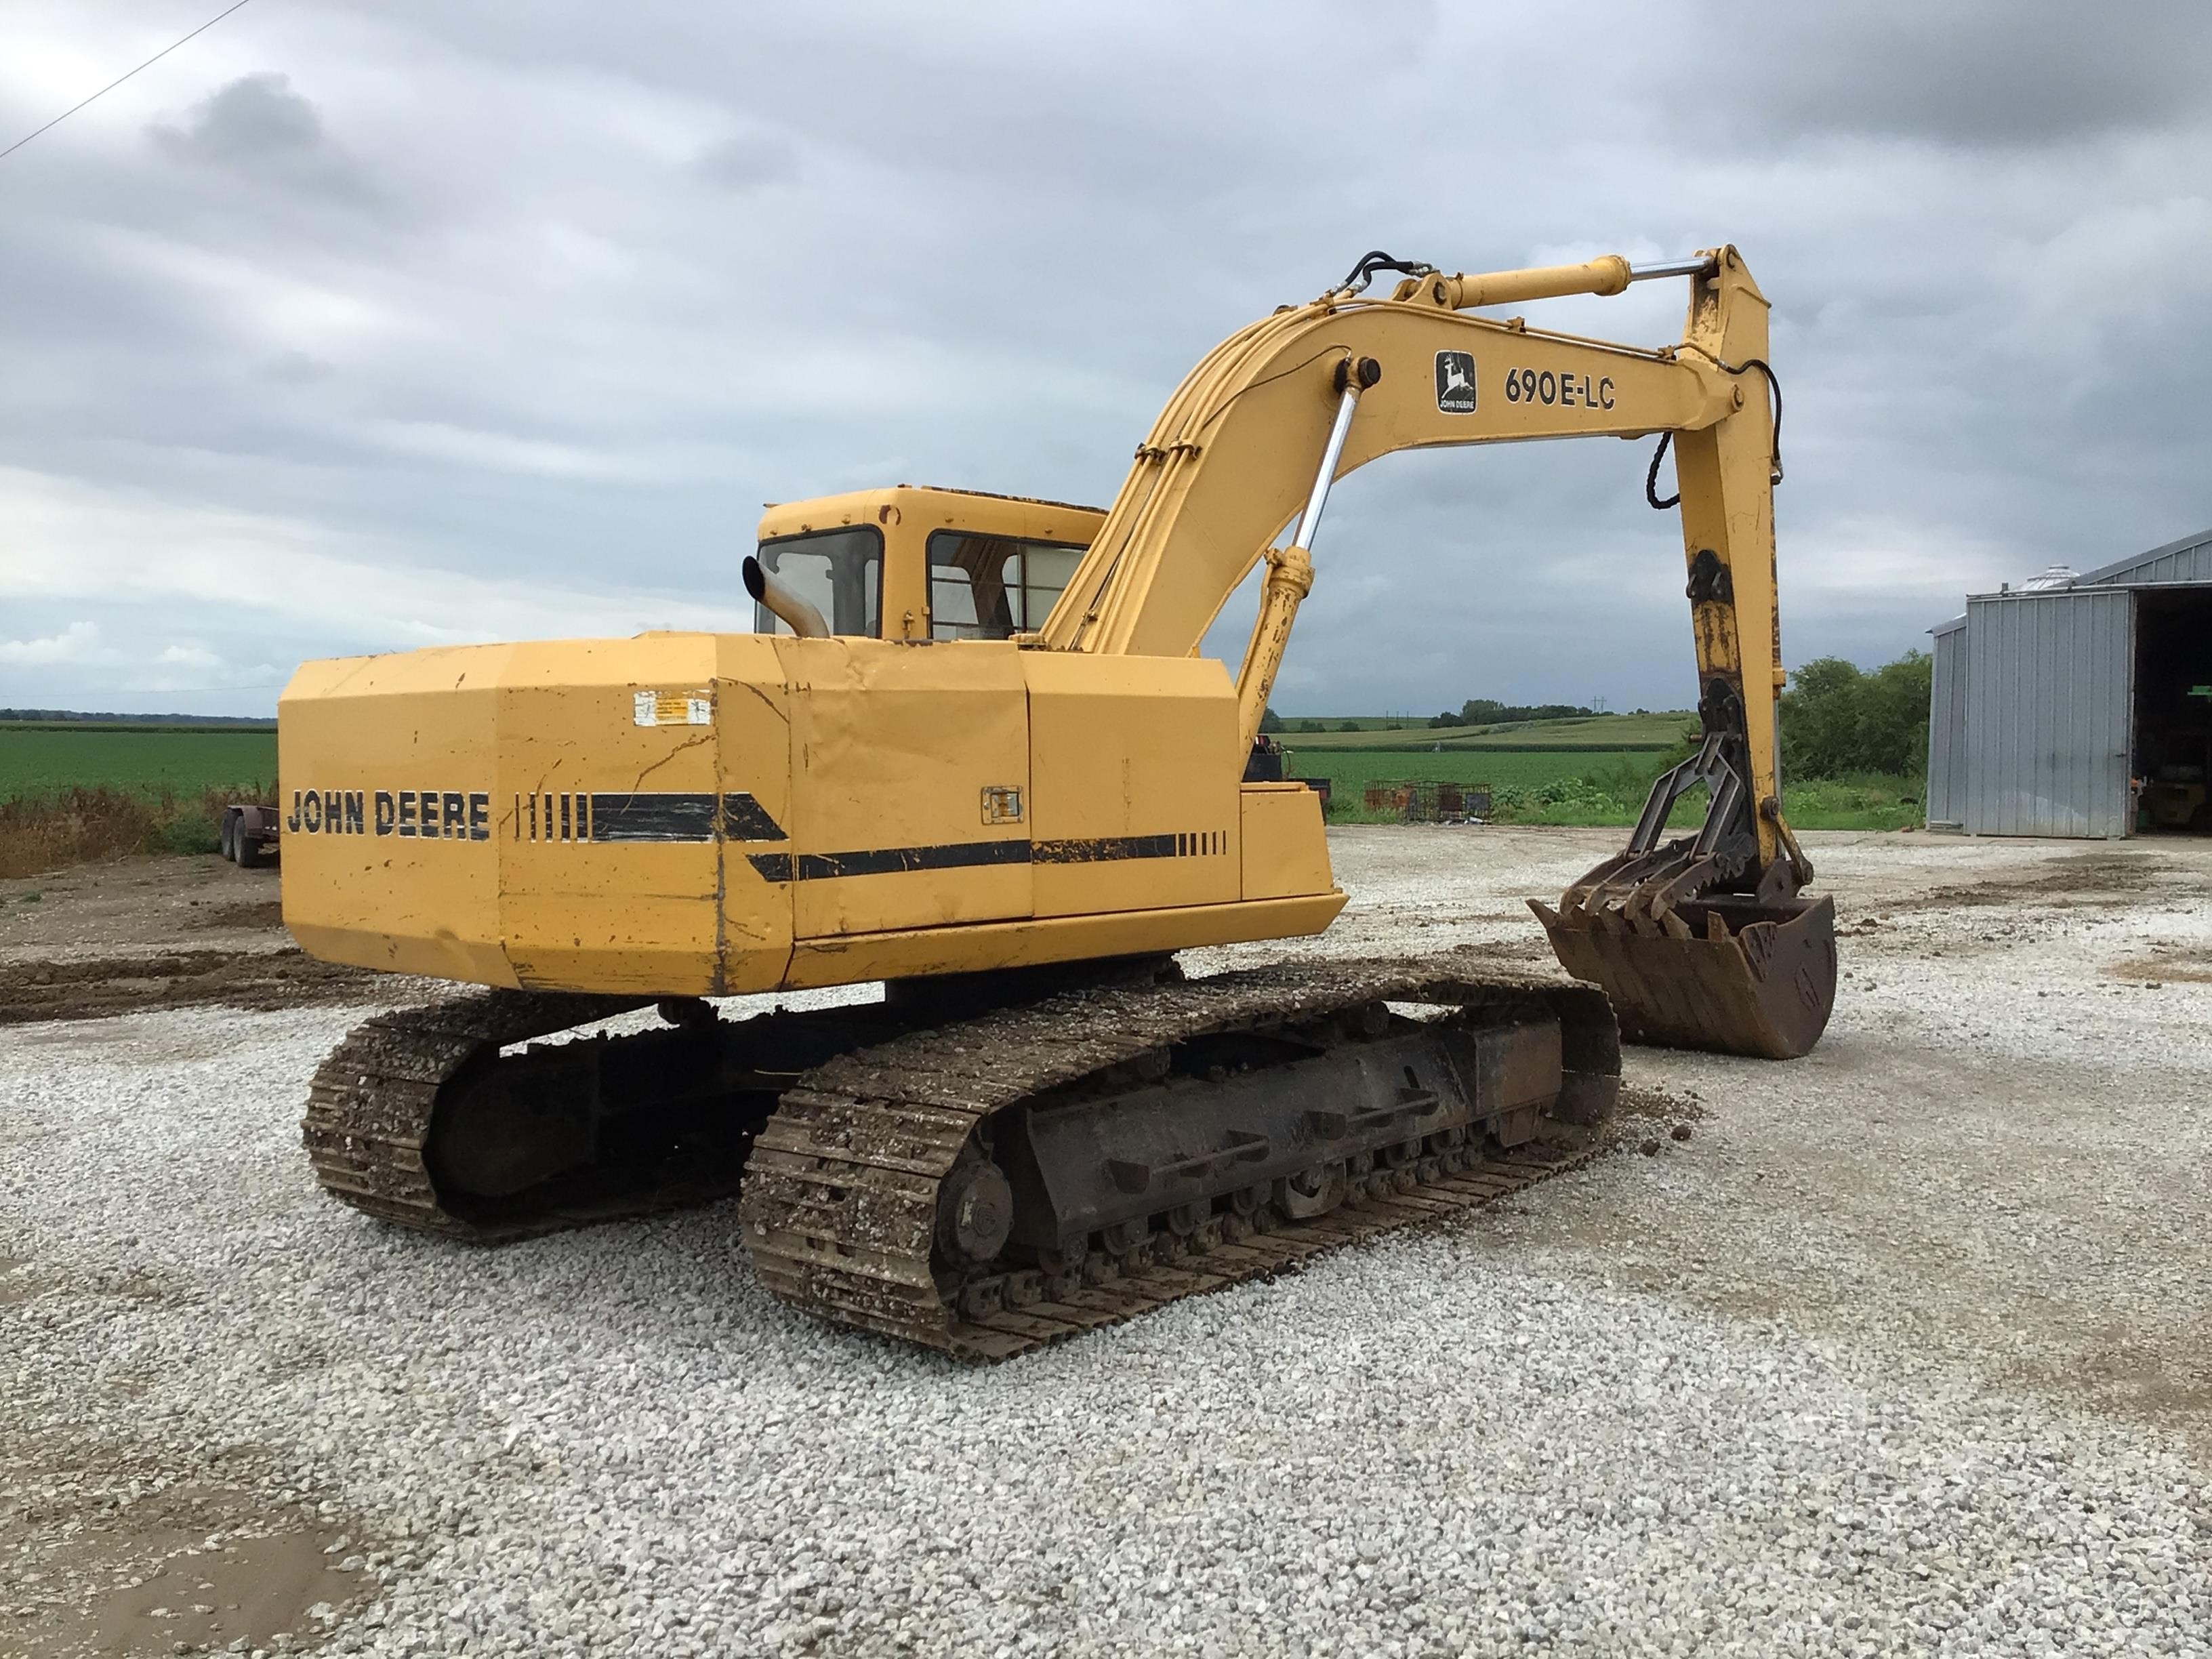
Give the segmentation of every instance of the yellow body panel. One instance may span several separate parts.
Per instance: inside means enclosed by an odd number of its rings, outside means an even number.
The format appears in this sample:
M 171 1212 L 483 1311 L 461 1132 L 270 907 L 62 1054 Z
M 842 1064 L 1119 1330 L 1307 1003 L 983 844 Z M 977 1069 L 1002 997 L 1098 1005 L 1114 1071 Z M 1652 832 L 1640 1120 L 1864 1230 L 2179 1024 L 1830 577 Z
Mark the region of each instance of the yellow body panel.
M 1029 743 L 1020 655 L 1010 644 L 980 641 L 928 647 L 886 647 L 872 641 L 835 638 L 777 641 L 790 696 L 793 851 L 818 871 L 797 883 L 795 930 L 803 939 L 954 924 L 1030 915 L 1030 872 L 1022 809 L 1028 795 Z
M 285 921 L 303 949 L 318 957 L 386 970 L 495 985 L 517 983 L 504 948 L 499 889 L 500 863 L 492 852 L 499 678 L 515 647 L 497 646 L 425 650 L 398 655 L 307 663 L 295 674 L 280 702 L 279 769 L 290 788 L 282 806 Z M 423 795 L 435 798 L 436 835 L 423 834 Z M 446 806 L 459 795 L 458 836 L 447 834 Z M 471 807 L 485 822 L 471 835 Z
M 800 943 L 787 983 L 792 988 L 833 986 L 893 977 L 932 975 L 974 970 L 979 965 L 1000 968 L 1158 953 L 1216 945 L 1314 934 L 1324 930 L 1347 902 L 1340 889 L 1300 897 L 1192 908 L 1124 911 L 1099 915 L 987 924 L 959 929 L 919 930 Z
M 1247 899 L 1285 898 L 1311 891 L 1331 880 L 1324 825 L 1318 795 L 1300 783 L 1244 784 L 1240 792 L 1245 855 L 1243 871 L 1243 893 Z
M 1051 916 L 1231 902 L 1239 897 L 1237 781 L 1243 762 L 1237 747 L 1234 695 L 1219 662 L 1194 659 L 1119 658 L 1024 652 L 1030 720 L 1035 841 L 1049 854 L 1033 866 L 1036 915 Z M 1109 856 L 1116 853 L 1156 851 L 1132 842 L 1162 836 L 1180 838 L 1176 852 L 1152 856 Z
M 625 640 L 458 648 L 307 665 L 279 703 L 286 921 L 305 947 L 324 958 L 484 984 L 654 995 L 730 994 L 1145 952 L 1320 931 L 1346 902 L 1329 878 L 1316 806 L 1254 815 L 1238 799 L 1235 691 L 1218 661 L 1064 656 L 989 641 L 938 644 L 665 633 Z
M 497 695 L 496 793 L 506 833 L 498 840 L 501 933 L 516 979 L 527 986 L 589 981 L 605 990 L 704 992 L 715 981 L 717 855 L 711 843 L 592 841 L 592 819 L 611 817 L 614 793 L 712 793 L 717 785 L 714 726 L 688 719 L 694 700 L 713 702 L 716 662 L 711 638 L 675 635 L 642 640 L 518 647 Z M 633 701 L 638 691 L 684 700 L 686 719 L 639 726 Z

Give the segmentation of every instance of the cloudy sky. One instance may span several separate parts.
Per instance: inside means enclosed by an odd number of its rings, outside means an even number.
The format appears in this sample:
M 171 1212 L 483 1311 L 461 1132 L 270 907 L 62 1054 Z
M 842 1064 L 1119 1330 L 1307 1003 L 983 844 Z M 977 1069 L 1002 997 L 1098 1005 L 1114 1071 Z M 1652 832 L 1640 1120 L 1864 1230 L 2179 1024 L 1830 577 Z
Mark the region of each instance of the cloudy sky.
M 0 705 L 264 714 L 299 659 L 467 640 L 750 625 L 736 571 L 762 501 L 906 480 L 1103 502 L 1176 380 L 1212 343 L 1255 315 L 1318 293 L 1370 246 L 1471 271 L 1618 252 L 1648 259 L 1734 241 L 1772 301 L 1790 475 L 1778 498 L 1786 656 L 1889 659 L 1977 591 L 2063 560 L 2082 568 L 2212 525 L 2212 7 L 1969 0 L 1844 4 L 1048 3 L 701 5 L 665 0 L 258 0 L 0 164 Z M 1693 698 L 1677 528 L 1641 501 L 1645 446 L 1594 441 L 1395 457 L 1340 486 L 1276 703 L 1289 713 L 1438 708 L 1470 696 L 1680 707 Z M 219 10 L 221 0 L 9 0 L 0 69 L 0 143 L 10 143 Z M 1682 285 L 1530 308 L 1533 321 L 1646 343 L 1677 337 Z

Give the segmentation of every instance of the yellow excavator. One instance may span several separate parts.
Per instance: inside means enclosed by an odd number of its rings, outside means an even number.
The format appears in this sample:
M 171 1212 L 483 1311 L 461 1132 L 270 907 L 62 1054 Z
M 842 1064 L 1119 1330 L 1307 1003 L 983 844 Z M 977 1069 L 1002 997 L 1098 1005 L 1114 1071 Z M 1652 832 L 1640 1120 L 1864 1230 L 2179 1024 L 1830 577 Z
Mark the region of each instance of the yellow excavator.
M 1579 265 L 1465 276 L 1372 253 L 1321 298 L 1255 321 L 1213 349 L 1175 392 L 1108 509 L 906 485 L 770 507 L 744 570 L 757 630 L 443 648 L 305 664 L 280 700 L 284 920 L 304 949 L 324 959 L 483 988 L 368 1020 L 326 1059 L 312 1084 L 304 1139 L 322 1186 L 369 1214 L 466 1240 L 498 1240 L 740 1192 L 738 1218 L 758 1276 L 777 1297 L 827 1317 L 975 1358 L 1000 1358 L 1365 1235 L 1491 1200 L 1587 1157 L 1614 1103 L 1620 1037 L 1783 1059 L 1805 1053 L 1824 1029 L 1836 982 L 1832 915 L 1779 810 L 1772 484 L 1779 476 L 1780 391 L 1766 365 L 1767 305 L 1733 247 L 1658 266 L 1607 256 Z M 1258 735 L 1334 479 L 1393 450 L 1515 440 L 1656 434 L 1674 449 L 1700 693 L 1701 746 L 1656 783 L 1626 848 L 1537 911 L 1571 978 L 1486 971 L 1475 957 L 1294 963 L 1186 979 L 1176 951 L 1320 933 L 1341 908 L 1316 793 L 1269 773 Z M 1685 337 L 1657 349 L 1607 344 L 1478 312 L 1660 277 L 1688 280 Z M 1261 565 L 1258 615 L 1236 678 L 1199 647 L 1224 601 Z M 809 998 L 734 1019 L 708 999 L 881 983 L 880 1000 Z M 1702 785 L 1707 805 L 1694 832 L 1663 839 L 1677 801 Z

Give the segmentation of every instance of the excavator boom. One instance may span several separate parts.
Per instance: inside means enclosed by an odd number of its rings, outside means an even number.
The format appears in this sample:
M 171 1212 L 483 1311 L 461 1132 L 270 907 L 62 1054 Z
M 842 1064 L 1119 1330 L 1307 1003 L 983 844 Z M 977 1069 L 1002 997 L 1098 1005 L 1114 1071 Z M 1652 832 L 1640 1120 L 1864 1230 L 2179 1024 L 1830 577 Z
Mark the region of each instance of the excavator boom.
M 1268 569 L 1238 684 L 1241 741 L 1253 741 L 1299 605 L 1315 582 L 1310 548 L 1333 480 L 1395 450 L 1564 437 L 1662 435 L 1674 453 L 1704 744 L 1694 763 L 1661 779 L 1628 849 L 1571 887 L 1558 907 L 1534 906 L 1568 971 L 1606 988 L 1635 1039 L 1784 1059 L 1807 1052 L 1826 1025 L 1835 984 L 1832 903 L 1798 896 L 1812 873 L 1781 812 L 1776 717 L 1781 668 L 1772 490 L 1779 477 L 1779 391 L 1767 361 L 1768 305 L 1732 246 L 1643 269 L 1617 256 L 1541 270 L 1456 276 L 1371 256 L 1340 289 L 1253 325 L 1218 346 L 1183 382 L 1146 438 L 1091 547 L 1041 632 L 1047 648 L 1103 653 L 1187 655 L 1256 562 Z M 1468 315 L 1465 309 L 1574 294 L 1615 295 L 1639 279 L 1687 276 L 1692 292 L 1682 342 L 1644 349 L 1530 329 L 1523 319 Z M 1698 786 L 1708 793 L 1706 820 L 1696 836 L 1661 844 L 1675 800 Z M 1376 264 L 1407 273 L 1387 300 L 1364 297 Z M 1310 476 L 1284 458 L 1318 457 Z

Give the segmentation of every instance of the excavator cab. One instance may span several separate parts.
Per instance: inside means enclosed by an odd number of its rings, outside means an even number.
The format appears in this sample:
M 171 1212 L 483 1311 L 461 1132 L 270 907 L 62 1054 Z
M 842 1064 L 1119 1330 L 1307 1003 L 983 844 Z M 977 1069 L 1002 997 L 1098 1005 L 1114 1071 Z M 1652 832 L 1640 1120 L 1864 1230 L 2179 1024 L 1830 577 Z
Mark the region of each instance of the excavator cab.
M 1105 515 L 1100 508 L 957 489 L 902 485 L 768 507 L 759 526 L 758 565 L 768 580 L 757 601 L 756 631 L 790 635 L 795 629 L 769 601 L 779 594 L 811 607 L 829 634 L 910 641 L 1008 639 L 1038 629 L 1073 576 Z

